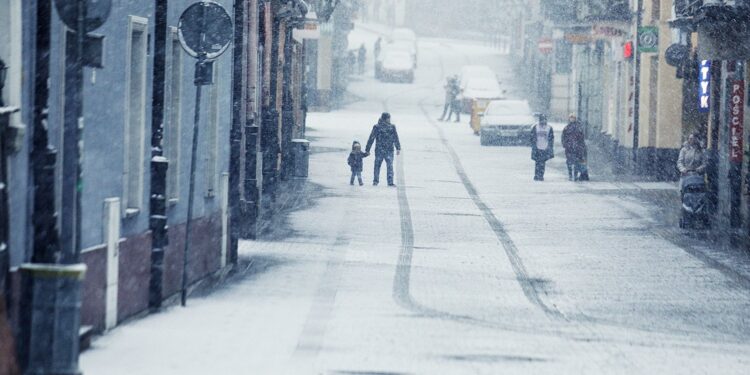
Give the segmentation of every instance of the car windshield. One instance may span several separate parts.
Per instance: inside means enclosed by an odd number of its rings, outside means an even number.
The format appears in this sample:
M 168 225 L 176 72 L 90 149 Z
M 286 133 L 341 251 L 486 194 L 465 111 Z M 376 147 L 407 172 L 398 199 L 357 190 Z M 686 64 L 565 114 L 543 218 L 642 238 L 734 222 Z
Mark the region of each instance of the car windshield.
M 531 115 L 531 112 L 527 102 L 521 101 L 502 100 L 500 101 L 493 101 L 488 107 L 485 113 L 488 116 L 508 116 Z

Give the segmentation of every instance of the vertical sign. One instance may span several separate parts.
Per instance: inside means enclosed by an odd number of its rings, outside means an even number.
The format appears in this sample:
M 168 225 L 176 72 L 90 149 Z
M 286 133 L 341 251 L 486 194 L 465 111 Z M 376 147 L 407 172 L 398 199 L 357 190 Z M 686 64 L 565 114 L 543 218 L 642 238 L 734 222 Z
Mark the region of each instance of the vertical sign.
M 730 101 L 730 114 L 729 118 L 730 134 L 730 160 L 734 163 L 741 163 L 743 159 L 743 128 L 744 106 L 744 80 L 736 80 L 731 82 Z
M 699 85 L 699 93 L 698 97 L 699 101 L 699 112 L 709 112 L 710 108 L 710 76 L 711 60 L 701 60 L 699 67 L 699 75 L 698 79 Z

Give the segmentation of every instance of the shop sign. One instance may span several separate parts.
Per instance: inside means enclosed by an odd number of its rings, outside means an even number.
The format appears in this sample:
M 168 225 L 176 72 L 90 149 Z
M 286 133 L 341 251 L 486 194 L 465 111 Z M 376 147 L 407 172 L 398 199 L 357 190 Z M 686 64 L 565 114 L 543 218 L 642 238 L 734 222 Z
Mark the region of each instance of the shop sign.
M 729 118 L 730 126 L 730 158 L 733 163 L 741 163 L 743 158 L 743 128 L 744 106 L 744 80 L 731 81 L 730 92 L 730 114 Z
M 593 25 L 592 30 L 593 37 L 597 39 L 606 39 L 625 36 L 625 32 L 622 30 L 616 27 L 605 25 Z
M 638 29 L 638 43 L 637 47 L 639 53 L 651 53 L 658 52 L 658 28 L 654 26 L 644 26 L 639 28 Z
M 711 60 L 701 60 L 699 67 L 699 75 L 698 79 L 699 87 L 699 96 L 698 94 L 699 102 L 699 112 L 709 112 L 710 108 L 710 80 Z
M 538 49 L 540 53 L 544 54 L 548 54 L 552 52 L 553 48 L 553 44 L 552 39 L 548 38 L 540 38 L 538 41 Z

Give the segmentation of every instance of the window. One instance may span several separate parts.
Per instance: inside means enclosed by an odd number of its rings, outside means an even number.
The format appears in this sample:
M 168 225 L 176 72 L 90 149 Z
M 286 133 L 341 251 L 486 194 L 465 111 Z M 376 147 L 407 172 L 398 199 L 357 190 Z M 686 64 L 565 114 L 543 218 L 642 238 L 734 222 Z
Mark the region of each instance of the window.
M 165 101 L 166 106 L 164 132 L 164 154 L 169 161 L 169 167 L 167 171 L 167 200 L 168 204 L 175 204 L 179 198 L 179 190 L 181 126 L 182 51 L 178 37 L 177 29 L 173 27 L 171 29 L 169 64 L 167 75 L 167 89 Z
M 205 164 L 206 182 L 206 197 L 212 197 L 216 194 L 217 181 L 218 177 L 217 170 L 217 155 L 218 151 L 217 136 L 219 120 L 219 92 L 220 88 L 219 81 L 219 61 L 215 61 L 213 65 L 213 83 L 210 87 L 209 92 L 209 107 L 206 130 Z
M 143 199 L 144 161 L 144 138 L 146 122 L 146 84 L 147 62 L 147 26 L 147 19 L 130 15 L 128 27 L 128 35 L 126 51 L 126 77 L 125 114 L 125 143 L 124 176 L 123 181 L 124 189 L 123 200 L 124 212 L 126 216 L 131 216 L 136 214 L 140 211 Z

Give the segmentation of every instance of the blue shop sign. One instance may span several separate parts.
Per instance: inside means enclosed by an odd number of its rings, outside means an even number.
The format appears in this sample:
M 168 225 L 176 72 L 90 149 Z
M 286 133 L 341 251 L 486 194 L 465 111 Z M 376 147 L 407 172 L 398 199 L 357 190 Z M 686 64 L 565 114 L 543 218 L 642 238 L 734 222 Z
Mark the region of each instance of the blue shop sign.
M 711 60 L 700 60 L 698 83 L 699 83 L 699 93 L 698 97 L 699 101 L 699 112 L 709 112 L 710 108 L 710 76 Z

